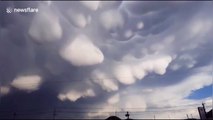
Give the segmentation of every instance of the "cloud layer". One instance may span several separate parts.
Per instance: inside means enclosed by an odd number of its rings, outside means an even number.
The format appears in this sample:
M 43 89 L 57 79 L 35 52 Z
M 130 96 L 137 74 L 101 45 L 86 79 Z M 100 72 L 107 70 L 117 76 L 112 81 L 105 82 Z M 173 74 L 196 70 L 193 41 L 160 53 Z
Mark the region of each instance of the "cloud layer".
M 213 60 L 212 48 L 213 42 L 212 43 L 213 18 L 210 14 L 213 7 L 208 1 L 200 2 L 166 1 L 162 2 L 134 1 L 65 1 L 58 2 L 54 1 L 50 2 L 5 2 L 2 4 L 3 8 L 12 7 L 37 7 L 40 11 L 34 14 L 16 13 L 8 14 L 4 13 L 0 30 L 2 38 L 0 41 L 0 66 L 1 92 L 5 108 L 11 104 L 10 99 L 17 98 L 17 102 L 12 106 L 25 106 L 24 100 L 44 111 L 52 105 L 74 108 L 74 106 L 76 111 L 81 111 L 80 117 L 98 118 L 102 119 L 117 112 L 119 117 L 124 119 L 124 115 L 127 110 L 132 112 L 132 118 L 153 118 L 154 114 L 158 118 L 169 118 L 168 115 L 175 118 L 183 119 L 186 113 L 195 115 L 198 118 L 198 114 L 195 109 L 204 101 L 210 105 L 210 92 L 201 93 L 209 97 L 195 99 L 189 98 L 190 95 L 195 94 L 200 90 L 207 88 L 212 84 L 211 80 L 211 67 Z M 18 97 L 16 91 L 29 93 Z M 41 102 L 28 99 L 35 97 L 41 99 Z M 89 107 L 91 111 L 84 109 L 77 109 L 83 107 Z M 178 106 L 182 106 L 183 110 L 179 110 Z M 136 115 L 137 111 L 142 114 Z M 48 103 L 44 104 L 48 99 Z M 190 108 L 189 104 L 193 104 Z

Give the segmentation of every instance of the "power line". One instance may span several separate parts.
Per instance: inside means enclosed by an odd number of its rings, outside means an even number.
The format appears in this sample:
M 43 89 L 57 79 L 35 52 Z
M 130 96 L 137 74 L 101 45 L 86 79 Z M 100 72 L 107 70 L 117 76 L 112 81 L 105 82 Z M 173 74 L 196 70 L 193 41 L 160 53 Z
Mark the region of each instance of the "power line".
M 147 111 L 161 110 L 162 111 L 163 109 L 168 110 L 173 110 L 186 109 L 190 109 L 195 107 L 199 105 L 200 104 L 190 104 L 186 105 L 173 106 L 163 107 L 157 107 L 147 108 Z M 91 111 L 104 109 L 105 110 L 116 110 L 112 108 L 107 108 L 107 109 L 104 107 L 76 107 L 72 108 L 74 107 L 70 108 L 59 108 L 55 107 L 55 111 L 57 112 L 58 111 L 74 111 L 79 110 L 83 111 L 82 110 L 86 111 L 90 110 Z M 126 109 L 134 111 L 135 110 L 145 109 L 145 107 L 137 107 L 125 108 L 119 107 L 121 108 L 116 108 L 117 110 L 121 109 L 119 110 L 128 110 Z M 25 112 L 28 111 L 26 112 L 31 112 L 31 111 L 35 112 L 36 111 L 40 111 L 41 108 L 36 108 L 38 109 L 16 109 L 15 111 Z M 0 108 L 0 112 L 9 112 L 14 111 L 14 110 L 15 109 L 11 110 L 4 110 L 6 109 L 2 110 Z M 53 109 L 49 109 L 51 108 L 47 109 L 44 111 L 52 112 Z M 206 105 L 206 107 L 211 107 L 211 105 Z M 185 108 L 180 108 L 180 107 L 184 107 Z
M 54 112 L 56 113 L 89 113 L 87 112 L 92 113 L 110 113 L 110 112 L 114 113 L 114 110 L 103 111 L 99 112 L 101 111 L 89 111 L 75 110 L 76 111 L 68 110 L 63 111 L 65 110 L 57 110 L 57 108 Z M 144 112 L 142 113 L 151 112 L 168 111 L 178 111 L 192 109 L 197 109 L 195 108 L 182 108 L 180 109 L 175 109 L 159 110 L 148 110 L 144 111 L 142 110 L 140 111 L 141 110 L 134 111 L 130 111 L 132 112 L 137 113 Z M 53 113 L 53 112 L 47 111 L 42 111 L 44 112 L 40 111 L 26 111 L 28 112 L 24 111 L 16 111 L 16 113 L 21 114 L 30 114 L 32 113 L 30 112 L 39 114 L 48 113 Z M 124 113 L 127 111 L 125 110 L 119 110 L 121 111 L 116 111 L 120 113 Z M 8 113 L 8 111 L 4 111 L 7 113 Z M 11 113 L 14 111 L 10 111 Z M 1 112 L 3 112 L 2 110 Z
M 112 111 L 60 111 L 56 109 L 55 110 L 55 114 L 57 114 L 58 118 L 76 118 L 76 116 L 81 115 L 79 116 L 80 118 L 84 115 L 88 113 L 93 114 L 99 113 L 107 116 L 114 113 L 114 111 L 110 110 Z M 0 115 L 0 116 L 4 116 L 7 117 L 9 115 L 9 116 L 13 115 L 13 117 L 15 112 L 15 117 L 17 116 L 21 118 L 25 116 L 30 116 L 28 117 L 36 115 L 38 116 L 43 115 L 43 116 L 45 115 L 49 118 L 54 117 L 54 112 L 48 111 L 44 112 L 40 112 L 30 111 L 34 113 L 22 113 L 14 111 L 9 114 L 8 113 L 5 115 L 4 113 Z M 163 112 L 174 111 L 174 110 L 152 111 L 148 110 L 150 111 L 130 111 L 133 115 L 154 114 L 157 112 Z M 125 114 L 127 112 L 125 111 L 116 111 L 121 114 Z M 184 110 L 186 110 L 186 108 L 181 109 Z M 196 110 L 196 108 L 193 109 Z M 190 109 L 192 108 L 187 108 Z M 176 109 L 175 111 L 177 111 Z

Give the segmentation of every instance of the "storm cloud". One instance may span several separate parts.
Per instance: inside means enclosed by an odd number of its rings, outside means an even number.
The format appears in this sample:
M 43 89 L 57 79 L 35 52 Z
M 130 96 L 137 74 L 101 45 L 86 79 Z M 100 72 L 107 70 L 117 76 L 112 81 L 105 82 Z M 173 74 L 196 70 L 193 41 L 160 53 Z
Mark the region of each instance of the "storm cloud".
M 124 118 L 125 111 L 135 112 L 137 108 L 142 112 L 147 112 L 155 108 L 161 108 L 174 107 L 178 105 L 183 107 L 185 111 L 179 111 L 173 118 L 185 118 L 185 112 L 198 116 L 196 109 L 199 104 L 204 101 L 210 106 L 210 96 L 198 99 L 187 98 L 198 90 L 212 85 L 211 76 L 211 68 L 213 61 L 213 44 L 211 31 L 213 31 L 213 17 L 210 11 L 213 11 L 213 5 L 207 1 L 202 2 L 168 1 L 151 2 L 145 1 L 84 1 L 18 2 L 11 2 L 1 2 L 2 10 L 1 24 L 0 55 L 1 103 L 0 109 L 14 111 L 35 108 L 41 111 L 54 108 L 62 111 L 66 108 L 76 108 L 72 114 L 61 116 L 69 118 L 77 111 L 82 111 L 77 118 L 105 118 L 116 111 L 120 112 L 119 117 Z M 14 8 L 28 8 L 26 7 L 38 8 L 38 13 L 6 13 L 7 7 Z M 171 111 L 152 111 L 152 114 L 131 116 L 137 118 L 152 118 L 154 114 L 160 118 L 167 118 Z M 194 104 L 194 108 L 189 109 L 183 105 Z M 38 115 L 34 118 L 46 118 L 46 116 Z M 40 101 L 32 100 L 29 96 L 40 99 Z M 99 108 L 96 112 L 94 108 Z M 86 110 L 87 107 L 92 110 Z M 13 101 L 17 98 L 16 102 Z

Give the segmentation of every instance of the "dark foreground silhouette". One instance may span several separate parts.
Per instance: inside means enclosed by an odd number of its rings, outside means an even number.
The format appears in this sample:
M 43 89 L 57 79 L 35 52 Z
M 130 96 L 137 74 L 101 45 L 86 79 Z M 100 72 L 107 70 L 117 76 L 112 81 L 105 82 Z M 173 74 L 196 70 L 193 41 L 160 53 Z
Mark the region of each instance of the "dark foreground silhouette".
M 106 119 L 107 120 L 121 120 L 119 117 L 115 116 L 111 116 Z

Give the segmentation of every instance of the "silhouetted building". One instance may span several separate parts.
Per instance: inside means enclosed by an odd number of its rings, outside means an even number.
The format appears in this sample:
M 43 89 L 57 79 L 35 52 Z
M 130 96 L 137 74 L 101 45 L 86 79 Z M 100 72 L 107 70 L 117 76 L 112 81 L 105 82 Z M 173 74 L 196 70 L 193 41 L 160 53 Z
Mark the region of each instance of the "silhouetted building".
M 106 119 L 107 120 L 121 120 L 119 117 L 115 116 L 111 116 Z
M 206 113 L 206 118 L 209 119 L 213 119 L 213 113 L 212 108 L 210 111 Z

